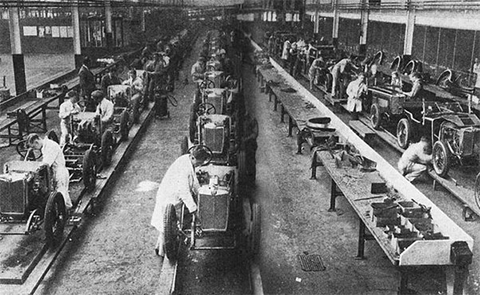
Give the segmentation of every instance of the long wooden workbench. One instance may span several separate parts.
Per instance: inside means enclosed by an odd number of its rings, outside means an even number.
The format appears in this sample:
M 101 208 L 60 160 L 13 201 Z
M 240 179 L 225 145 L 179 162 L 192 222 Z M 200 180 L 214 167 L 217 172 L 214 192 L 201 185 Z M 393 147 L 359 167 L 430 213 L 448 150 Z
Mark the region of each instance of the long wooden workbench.
M 469 249 L 473 249 L 473 240 L 426 197 L 401 176 L 396 169 L 389 164 L 355 134 L 352 130 L 283 70 L 271 59 L 274 68 L 268 65 L 258 66 L 256 72 L 259 76 L 258 78 L 269 95 L 275 97 L 274 106 L 280 104 L 289 117 L 289 134 L 294 125 L 298 127 L 311 117 L 328 117 L 332 119 L 331 127 L 335 128 L 342 139 L 355 146 L 361 154 L 376 162 L 379 175 L 385 179 L 388 185 L 398 190 L 399 195 L 408 196 L 412 200 L 431 208 L 431 215 L 443 235 L 449 239 L 437 240 L 423 240 L 415 242 L 402 252 L 398 253 L 393 249 L 382 228 L 372 226 L 372 222 L 367 216 L 371 202 L 363 201 L 355 201 L 361 198 L 375 197 L 370 193 L 370 182 L 364 180 L 362 175 L 357 173 L 353 177 L 349 170 L 344 168 L 339 169 L 335 168 L 335 163 L 328 152 L 320 152 L 327 172 L 332 178 L 331 210 L 335 208 L 334 199 L 338 195 L 337 188 L 341 190 L 358 215 L 360 222 L 358 257 L 363 258 L 364 241 L 369 238 L 367 231 L 369 231 L 393 264 L 399 267 L 402 274 L 400 284 L 400 292 L 406 293 L 407 283 L 405 270 L 413 266 L 435 265 L 444 266 L 447 271 L 447 289 L 449 294 L 461 294 L 464 280 L 468 271 L 468 265 L 453 265 L 451 252 L 454 242 L 460 242 Z M 287 92 L 280 90 L 288 88 L 296 90 Z M 271 82 L 264 85 L 268 81 L 273 81 L 273 87 Z M 311 109 L 310 104 L 316 107 Z

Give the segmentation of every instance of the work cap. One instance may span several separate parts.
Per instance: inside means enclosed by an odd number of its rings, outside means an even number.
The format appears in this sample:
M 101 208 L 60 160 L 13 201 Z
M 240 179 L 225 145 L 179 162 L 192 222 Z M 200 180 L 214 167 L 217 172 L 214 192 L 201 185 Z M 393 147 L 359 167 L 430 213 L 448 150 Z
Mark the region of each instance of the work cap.
M 77 97 L 78 93 L 74 90 L 72 90 L 67 93 L 67 97 L 71 98 L 72 97 Z
M 100 90 L 97 90 L 93 91 L 91 95 L 92 97 L 97 99 L 105 97 L 104 96 L 104 95 L 102 91 Z

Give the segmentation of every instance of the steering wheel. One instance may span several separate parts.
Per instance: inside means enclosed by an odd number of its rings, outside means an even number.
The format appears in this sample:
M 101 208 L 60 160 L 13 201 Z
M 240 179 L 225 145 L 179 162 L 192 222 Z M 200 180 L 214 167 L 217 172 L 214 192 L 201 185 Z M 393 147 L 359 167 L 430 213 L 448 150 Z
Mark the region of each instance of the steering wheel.
M 197 115 L 200 116 L 206 114 L 214 114 L 216 113 L 216 109 L 214 105 L 210 103 L 200 103 L 198 106 Z
M 205 145 L 201 144 L 197 145 L 194 145 L 190 147 L 187 151 L 189 154 L 195 150 L 204 150 L 207 154 L 208 155 L 207 158 L 201 165 L 202 166 L 208 165 L 211 161 L 213 157 L 213 154 L 210 148 Z
M 30 161 L 35 161 L 42 157 L 43 156 L 40 150 L 36 150 L 29 147 L 28 148 L 27 140 L 23 140 L 19 142 L 18 142 L 16 146 L 16 150 L 19 155 L 24 159 Z

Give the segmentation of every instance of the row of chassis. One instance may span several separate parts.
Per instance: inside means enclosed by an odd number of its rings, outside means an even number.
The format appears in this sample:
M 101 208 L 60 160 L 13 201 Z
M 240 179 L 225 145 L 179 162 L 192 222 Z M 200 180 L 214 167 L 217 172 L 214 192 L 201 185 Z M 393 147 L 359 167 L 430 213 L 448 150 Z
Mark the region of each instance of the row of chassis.
M 4 173 L 0 175 L 0 222 L 6 224 L 25 224 L 24 230 L 13 232 L 9 230 L 0 233 L 0 235 L 26 235 L 31 234 L 40 229 L 44 229 L 46 245 L 50 248 L 56 247 L 63 237 L 64 229 L 69 218 L 62 194 L 54 190 L 53 183 L 52 170 L 44 163 L 35 161 L 41 158 L 41 153 L 30 149 L 25 140 L 17 144 L 16 149 L 22 159 L 21 161 L 12 161 L 5 164 Z M 119 85 L 113 85 L 108 88 L 108 95 L 114 103 L 114 120 L 108 127 L 102 125 L 93 112 L 82 112 L 76 115 L 72 115 L 69 121 L 71 133 L 67 138 L 63 150 L 70 179 L 70 183 L 83 183 L 84 187 L 82 193 L 92 191 L 96 186 L 97 173 L 111 164 L 113 154 L 121 142 L 128 139 L 130 129 L 134 124 L 138 124 L 140 115 L 147 105 L 147 101 L 143 96 L 132 98 L 132 92 L 129 86 Z M 50 139 L 59 142 L 57 134 L 52 130 L 45 135 Z M 183 39 L 194 37 L 191 33 L 182 36 Z

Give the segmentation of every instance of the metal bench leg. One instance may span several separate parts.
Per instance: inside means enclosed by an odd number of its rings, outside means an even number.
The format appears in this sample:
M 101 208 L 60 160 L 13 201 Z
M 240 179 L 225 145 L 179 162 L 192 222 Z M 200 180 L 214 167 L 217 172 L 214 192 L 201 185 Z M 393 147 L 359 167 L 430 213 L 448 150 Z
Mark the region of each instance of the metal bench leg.
M 336 201 L 337 191 L 336 189 L 337 187 L 335 182 L 332 178 L 331 180 L 331 194 L 330 203 L 330 207 L 328 210 L 328 212 L 335 212 L 336 210 Z
M 289 114 L 288 119 L 289 119 L 288 126 L 288 137 L 291 137 L 292 135 L 292 131 L 294 126 L 292 117 Z
M 360 260 L 361 260 L 365 259 L 364 254 L 364 249 L 366 237 L 365 231 L 366 227 L 362 219 L 360 217 L 359 219 L 359 233 L 358 246 L 358 250 L 357 255 L 355 259 Z
M 281 105 L 281 112 L 280 116 L 281 114 L 280 122 L 283 123 L 284 123 L 284 116 L 286 112 L 285 111 L 284 105 L 282 103 Z
M 412 291 L 408 289 L 408 278 L 409 268 L 405 267 L 399 267 L 400 275 L 400 279 L 398 293 L 400 295 L 405 295 L 410 293 L 408 292 Z
M 454 266 L 446 266 L 445 273 L 446 271 L 447 294 L 450 295 L 463 295 L 463 291 L 464 283 L 469 274 L 468 265 L 456 265 Z
M 276 95 L 274 95 L 274 111 L 278 111 L 277 110 L 278 99 Z
M 46 107 L 43 107 L 42 110 L 42 123 L 43 131 L 46 132 L 47 132 L 47 126 L 46 117 L 47 119 L 46 112 Z

